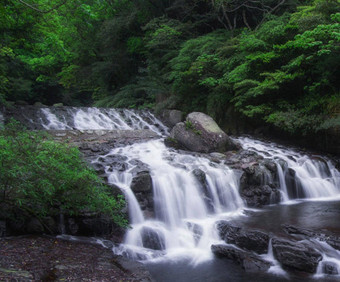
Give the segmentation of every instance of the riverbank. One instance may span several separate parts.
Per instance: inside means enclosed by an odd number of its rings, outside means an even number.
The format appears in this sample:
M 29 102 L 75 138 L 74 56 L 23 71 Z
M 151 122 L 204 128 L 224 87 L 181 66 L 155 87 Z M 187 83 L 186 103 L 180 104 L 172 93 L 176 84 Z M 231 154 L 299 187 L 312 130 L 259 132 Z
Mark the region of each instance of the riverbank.
M 100 246 L 88 244 L 80 242 L 65 241 L 54 237 L 34 236 L 22 236 L 16 237 L 0 238 L 0 281 L 144 281 L 152 281 L 149 273 L 140 263 L 129 261 L 119 256 L 114 255 L 110 249 L 106 249 Z

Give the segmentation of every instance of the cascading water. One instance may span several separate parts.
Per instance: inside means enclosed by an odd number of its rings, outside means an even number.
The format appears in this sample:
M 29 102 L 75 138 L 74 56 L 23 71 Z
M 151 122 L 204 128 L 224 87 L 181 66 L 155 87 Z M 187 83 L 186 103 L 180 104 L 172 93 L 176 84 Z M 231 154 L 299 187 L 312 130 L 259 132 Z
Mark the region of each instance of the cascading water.
M 51 108 L 33 108 L 35 114 L 31 117 L 23 117 L 34 129 L 39 128 L 49 130 L 125 130 L 148 129 L 157 133 L 160 139 L 112 149 L 108 154 L 96 158 L 93 162 L 105 167 L 105 173 L 110 184 L 117 186 L 123 191 L 127 198 L 131 227 L 126 234 L 123 244 L 114 248 L 115 252 L 137 259 L 161 262 L 160 258 L 173 259 L 177 262 L 189 257 L 194 264 L 214 258 L 210 249 L 212 244 L 225 244 L 219 237 L 215 222 L 224 219 L 236 219 L 241 221 L 248 217 L 236 217 L 244 214 L 244 203 L 239 194 L 239 175 L 223 163 L 212 162 L 204 155 L 191 154 L 170 149 L 165 146 L 162 138 L 168 134 L 168 128 L 149 112 L 121 109 L 105 109 L 91 108 L 55 107 Z M 318 200 L 328 197 L 334 198 L 340 196 L 340 173 L 328 159 L 319 157 L 309 157 L 305 154 L 270 143 L 241 137 L 237 139 L 245 149 L 275 161 L 277 178 L 273 177 L 266 167 L 259 167 L 262 171 L 261 181 L 266 184 L 279 183 L 283 202 L 305 198 Z M 132 188 L 134 179 L 141 171 L 150 175 L 152 180 L 152 211 L 148 210 Z M 319 265 L 316 277 L 324 277 L 326 266 L 340 273 L 340 256 L 338 251 L 321 243 L 314 246 L 316 250 L 323 246 L 323 258 Z M 278 275 L 286 275 L 275 258 L 270 240 L 268 253 L 261 256 L 272 264 L 268 272 Z M 299 207 L 282 205 L 276 207 L 293 209 L 299 211 Z M 264 211 L 262 223 L 266 226 L 268 218 Z M 281 221 L 276 219 L 272 223 L 281 225 Z M 115 160 L 123 161 L 115 167 Z M 298 212 L 294 212 L 294 223 Z M 290 215 L 285 212 L 276 215 Z M 3 118 L 0 112 L 0 123 Z M 197 281 L 204 281 L 200 277 Z M 303 202 L 310 204 L 315 202 Z M 223 266 L 221 272 L 225 272 Z M 253 217 L 250 221 L 255 222 Z
M 210 247 L 212 243 L 219 240 L 214 228 L 214 223 L 218 218 L 240 212 L 244 206 L 238 191 L 238 178 L 232 170 L 222 164 L 211 163 L 208 159 L 186 154 L 180 154 L 165 147 L 163 140 L 154 140 L 146 143 L 136 144 L 112 150 L 108 155 L 99 158 L 94 162 L 113 156 L 122 155 L 127 157 L 128 168 L 123 172 L 111 171 L 107 167 L 108 180 L 122 189 L 128 199 L 131 223 L 131 228 L 127 233 L 124 244 L 116 252 L 124 253 L 136 258 L 150 258 L 158 256 L 160 252 L 151 253 L 149 247 L 163 251 L 162 254 L 169 257 L 184 254 L 188 256 L 192 255 L 203 259 L 211 256 Z M 148 166 L 151 173 L 153 188 L 154 210 L 155 215 L 153 219 L 144 219 L 137 201 L 133 193 L 129 188 L 133 172 L 136 168 L 136 160 L 140 161 Z M 203 186 L 195 176 L 195 172 L 199 171 L 206 176 L 206 182 Z M 151 246 L 146 237 L 152 237 L 155 246 Z
M 278 146 L 274 143 L 264 142 L 245 137 L 236 139 L 242 144 L 243 148 L 248 150 L 253 151 L 262 156 L 273 160 L 276 162 L 281 192 L 283 196 L 283 201 L 286 201 L 296 199 L 315 199 L 320 200 L 329 198 L 340 197 L 340 173 L 328 159 L 317 156 L 311 157 L 296 151 Z
M 125 130 L 148 129 L 153 131 L 160 135 L 164 135 L 168 134 L 168 129 L 153 114 L 148 111 L 142 111 L 126 109 L 91 108 L 61 107 L 39 108 L 29 107 L 30 116 L 29 117 L 20 112 L 21 116 L 21 120 L 25 122 L 27 127 L 34 129 L 57 130 L 71 130 L 75 129 L 80 130 Z

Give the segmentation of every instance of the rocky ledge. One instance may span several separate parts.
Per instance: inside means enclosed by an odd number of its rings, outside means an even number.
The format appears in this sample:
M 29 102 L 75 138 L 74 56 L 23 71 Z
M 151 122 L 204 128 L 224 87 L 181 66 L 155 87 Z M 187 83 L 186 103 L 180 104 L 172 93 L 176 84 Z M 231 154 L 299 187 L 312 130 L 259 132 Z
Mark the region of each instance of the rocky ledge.
M 146 281 L 152 281 L 150 274 L 140 263 L 129 261 L 119 256 L 114 255 L 110 249 L 106 249 L 100 246 L 78 242 L 67 241 L 51 237 L 42 237 L 30 236 L 28 237 L 18 237 L 4 238 L 0 239 L 0 281 Z

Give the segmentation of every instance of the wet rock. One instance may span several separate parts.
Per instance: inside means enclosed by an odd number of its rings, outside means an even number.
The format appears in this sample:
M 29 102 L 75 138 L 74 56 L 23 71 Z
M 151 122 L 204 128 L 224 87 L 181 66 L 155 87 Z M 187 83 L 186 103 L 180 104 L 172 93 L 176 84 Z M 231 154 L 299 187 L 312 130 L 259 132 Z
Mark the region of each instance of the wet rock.
M 199 241 L 203 233 L 203 229 L 202 226 L 199 225 L 195 223 L 189 222 L 187 222 L 187 225 L 190 230 L 194 235 L 195 243 L 197 244 Z
M 271 264 L 260 257 L 255 255 L 236 248 L 232 246 L 220 245 L 212 245 L 211 248 L 212 251 L 217 257 L 230 259 L 239 264 L 240 264 L 243 269 L 248 272 L 264 272 L 268 270 L 270 268 Z
M 104 174 L 105 172 L 105 166 L 101 163 L 97 162 L 95 163 L 91 163 L 90 166 L 99 174 Z
M 340 237 L 333 234 L 329 234 L 318 232 L 311 230 L 294 226 L 290 225 L 283 225 L 283 230 L 288 234 L 297 236 L 301 238 L 312 238 L 317 239 L 320 241 L 326 242 L 328 244 L 332 247 L 337 250 L 340 250 Z
M 253 251 L 259 254 L 263 254 L 267 253 L 268 249 L 269 241 L 269 236 L 261 231 L 253 230 L 248 230 L 232 224 L 226 221 L 219 221 L 217 224 L 217 228 L 219 232 L 220 237 L 228 244 L 234 244 L 239 247 L 246 250 Z
M 129 164 L 132 166 L 136 166 L 130 171 L 133 175 L 137 175 L 138 173 L 145 172 L 149 172 L 149 166 L 146 164 L 137 159 L 133 159 L 129 161 Z
M 164 250 L 165 248 L 165 243 L 164 236 L 160 233 L 148 227 L 143 227 L 141 231 L 141 235 L 142 239 L 143 247 L 155 250 Z
M 200 184 L 204 186 L 207 185 L 205 172 L 200 169 L 194 169 L 192 172 L 194 176 L 198 181 Z
M 194 112 L 188 115 L 185 123 L 181 122 L 176 124 L 172 130 L 170 134 L 171 138 L 175 139 L 180 144 L 186 148 L 191 151 L 207 153 L 212 152 L 223 152 L 229 150 L 235 150 L 239 149 L 235 142 L 228 137 L 219 127 L 213 119 L 209 116 L 203 113 Z
M 102 165 L 103 166 L 110 166 L 109 171 L 115 171 L 113 170 L 120 171 L 125 171 L 127 168 L 128 167 L 125 161 L 127 160 L 127 157 L 120 155 L 109 155 L 107 156 L 98 158 L 98 163 Z
M 240 190 L 241 196 L 246 202 L 249 207 L 260 207 L 264 205 L 275 204 L 281 201 L 281 195 L 278 186 L 276 172 L 276 165 L 271 163 L 267 160 L 258 160 L 260 161 L 249 163 L 251 164 L 245 164 L 241 166 L 242 170 L 244 171 L 240 179 Z M 267 169 L 268 165 L 271 169 Z
M 149 192 L 151 193 L 153 189 L 152 183 L 152 179 L 149 172 L 145 172 L 144 171 L 137 173 L 137 174 L 133 179 L 131 184 L 131 188 L 133 192 Z
M 264 159 L 263 162 L 264 165 L 270 172 L 275 173 L 277 172 L 277 167 L 275 162 L 269 159 Z
M 337 264 L 333 262 L 327 261 L 323 261 L 322 264 L 322 273 L 329 275 L 337 275 L 339 274 L 337 266 Z
M 133 179 L 131 184 L 131 188 L 135 195 L 138 202 L 146 217 L 152 217 L 154 213 L 153 189 L 152 179 L 149 172 L 147 171 L 139 171 Z
M 203 199 L 210 212 L 213 212 L 214 210 L 214 205 L 213 201 L 212 196 L 209 191 L 205 172 L 200 169 L 194 169 L 192 172 L 194 176 L 200 185 L 201 186 Z
M 310 273 L 315 273 L 319 262 L 322 260 L 322 255 L 310 247 L 305 243 L 303 243 L 281 239 L 274 238 L 272 240 L 272 244 L 274 256 L 285 268 L 293 269 L 302 271 Z
M 290 199 L 291 198 L 305 198 L 306 195 L 305 194 L 298 179 L 297 177 L 296 179 L 296 173 L 294 169 L 290 168 L 288 168 L 288 170 L 286 174 L 285 175 L 285 180 L 287 187 L 287 191 Z
M 174 110 L 164 109 L 160 115 L 160 116 L 165 125 L 169 126 L 167 127 L 172 127 L 183 120 L 183 112 L 182 112 L 178 110 Z

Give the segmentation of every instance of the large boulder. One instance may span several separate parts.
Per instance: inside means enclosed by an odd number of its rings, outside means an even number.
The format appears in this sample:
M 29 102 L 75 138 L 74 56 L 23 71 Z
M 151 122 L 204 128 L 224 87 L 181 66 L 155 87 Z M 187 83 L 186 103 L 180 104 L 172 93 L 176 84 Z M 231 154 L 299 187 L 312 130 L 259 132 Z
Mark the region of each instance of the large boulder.
M 214 152 L 224 152 L 230 150 L 238 150 L 239 146 L 223 132 L 214 120 L 209 116 L 203 113 L 197 112 L 193 112 L 187 116 L 186 121 L 184 122 L 177 123 L 172 130 L 170 134 L 171 138 L 175 139 L 181 145 L 190 151 L 207 153 Z
M 231 246 L 224 245 L 218 244 L 220 245 L 212 245 L 211 248 L 212 251 L 217 257 L 230 259 L 239 264 L 240 264 L 243 269 L 247 272 L 266 272 L 271 266 L 270 262 L 266 261 L 260 257 Z
M 248 230 L 232 224 L 226 221 L 220 221 L 217 223 L 217 227 L 220 236 L 226 243 L 230 244 L 234 244 L 239 247 L 246 250 L 253 251 L 259 254 L 263 254 L 267 253 L 268 249 L 269 241 L 269 236 L 261 231 L 255 230 Z
M 312 273 L 316 273 L 315 272 L 319 263 L 322 259 L 322 255 L 318 252 L 309 246 L 305 243 L 303 243 L 281 239 L 274 238 L 272 241 L 272 245 L 274 256 L 282 265 L 286 268 Z

